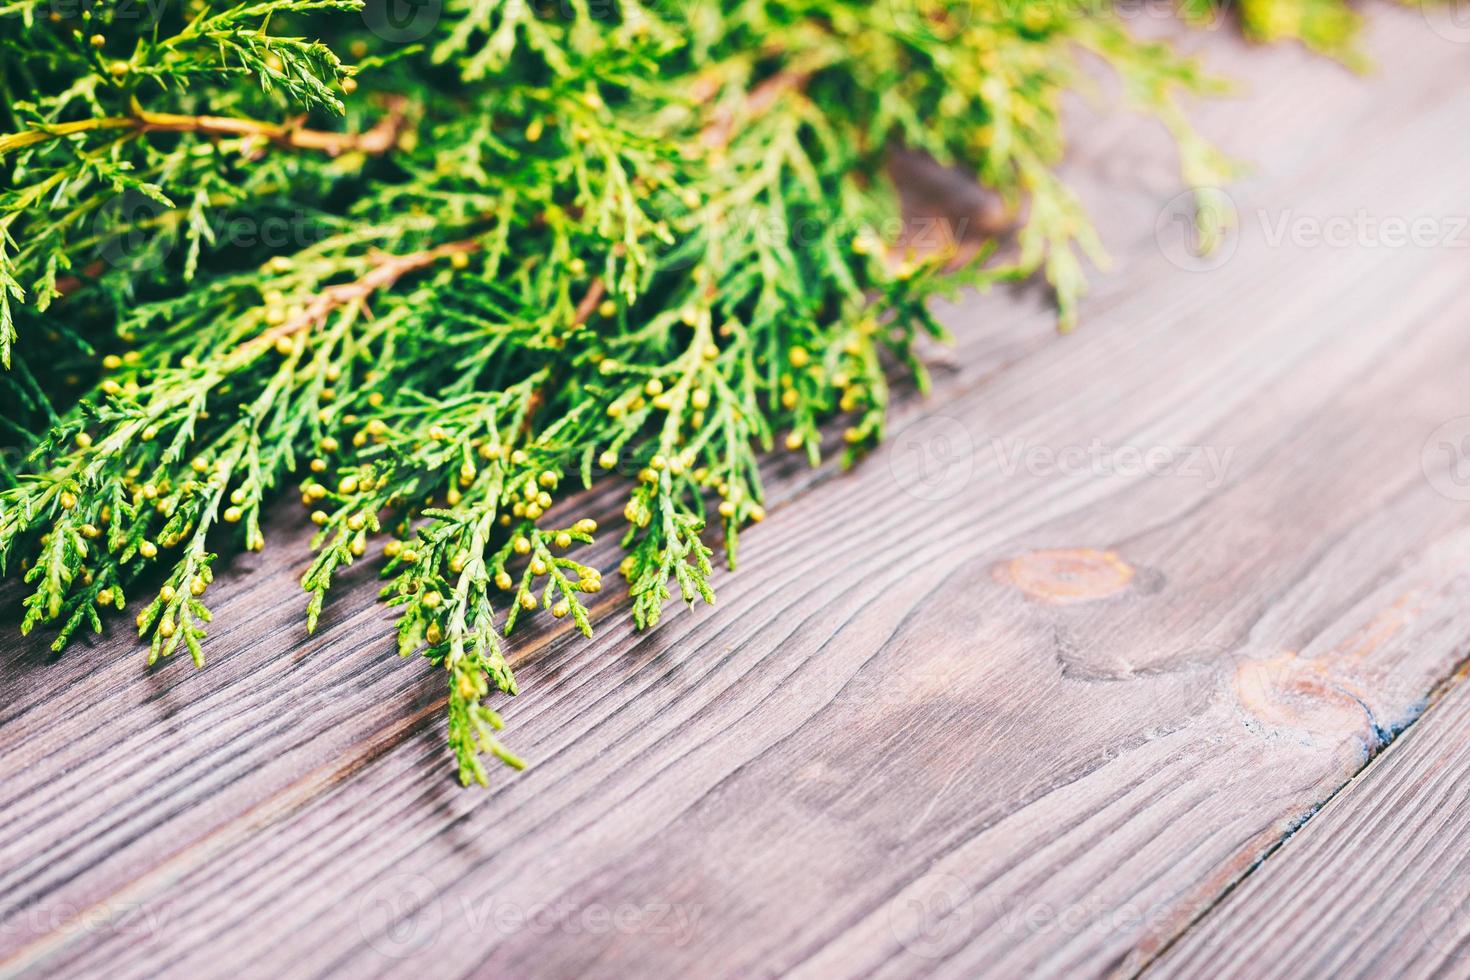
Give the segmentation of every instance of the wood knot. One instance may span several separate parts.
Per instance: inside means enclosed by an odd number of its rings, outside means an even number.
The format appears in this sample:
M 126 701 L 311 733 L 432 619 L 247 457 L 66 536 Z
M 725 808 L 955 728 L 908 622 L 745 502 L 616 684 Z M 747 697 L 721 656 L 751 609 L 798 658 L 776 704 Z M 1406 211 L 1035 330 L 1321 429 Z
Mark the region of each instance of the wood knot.
M 1377 725 L 1367 705 L 1365 694 L 1353 680 L 1336 672 L 1332 663 L 1319 659 L 1303 659 L 1293 651 L 1269 658 L 1244 660 L 1237 665 L 1234 681 L 1235 694 L 1243 710 L 1256 721 L 1271 729 L 1297 731 L 1336 738 L 1364 732 L 1366 721 L 1369 734 L 1376 734 Z
M 1101 600 L 1125 591 L 1134 580 L 1136 570 L 1114 552 L 1094 549 L 1049 549 L 1033 551 L 1015 558 L 996 570 L 997 577 L 1014 586 L 1032 599 L 1053 604 L 1074 604 Z

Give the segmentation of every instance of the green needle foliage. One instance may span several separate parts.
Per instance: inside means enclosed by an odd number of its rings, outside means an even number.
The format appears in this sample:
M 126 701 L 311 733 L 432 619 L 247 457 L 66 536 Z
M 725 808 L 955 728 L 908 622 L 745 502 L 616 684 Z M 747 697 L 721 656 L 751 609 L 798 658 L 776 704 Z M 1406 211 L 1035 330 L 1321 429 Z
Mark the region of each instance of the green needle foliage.
M 1047 0 L 690 0 L 676 5 L 625 0 L 433 0 L 410 11 L 352 0 L 16 0 L 0 4 L 0 83 L 6 95 L 0 153 L 0 390 L 11 453 L 0 476 L 0 563 L 27 583 L 23 630 L 50 623 L 56 651 L 133 598 L 151 662 L 183 649 L 202 664 L 209 589 L 219 548 L 263 548 L 262 508 L 293 479 L 318 531 L 303 584 L 312 628 L 338 574 L 380 539 L 386 598 L 399 611 L 398 652 L 425 656 L 447 673 L 449 738 L 463 780 L 485 782 L 482 752 L 520 764 L 500 743 L 490 693 L 517 690 L 500 637 L 538 609 L 592 632 L 586 597 L 602 588 L 600 572 L 572 556 L 597 530 L 591 518 L 555 518 L 557 502 L 611 469 L 628 476 L 621 570 L 638 627 L 653 626 L 670 598 L 710 602 L 713 547 L 720 542 L 733 566 L 740 527 L 764 517 L 758 455 L 779 445 L 819 460 L 823 421 L 843 415 L 848 457 L 881 440 L 894 368 L 925 384 L 914 342 L 944 333 L 927 310 L 937 292 L 1040 273 L 1054 286 L 1066 328 L 1085 285 L 1081 256 L 1102 257 L 1087 218 L 1052 169 L 1064 152 L 1061 100 L 1088 87 L 1094 58 L 1113 69 L 1130 104 L 1157 117 L 1178 138 L 1186 181 L 1203 189 L 1220 181 L 1224 164 L 1185 124 L 1175 99 L 1217 86 L 1164 44 L 1137 42 L 1109 10 Z M 1023 213 L 1012 247 L 957 267 L 953 248 L 909 248 L 886 159 L 901 144 L 972 173 Z

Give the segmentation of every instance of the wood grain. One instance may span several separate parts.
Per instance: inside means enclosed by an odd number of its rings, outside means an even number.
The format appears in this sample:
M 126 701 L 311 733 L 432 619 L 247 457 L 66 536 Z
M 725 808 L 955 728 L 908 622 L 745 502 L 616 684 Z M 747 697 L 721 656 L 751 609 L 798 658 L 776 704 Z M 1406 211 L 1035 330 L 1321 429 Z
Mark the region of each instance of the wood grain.
M 846 475 L 773 460 L 771 518 L 743 537 L 741 572 L 720 577 L 716 610 L 671 611 L 658 631 L 635 636 L 612 589 L 600 596 L 591 643 L 540 624 L 513 647 L 524 694 L 505 709 L 513 744 L 537 764 L 480 792 L 461 792 L 449 779 L 433 671 L 391 656 L 390 623 L 362 572 L 304 640 L 295 583 L 307 530 L 222 574 L 209 668 L 144 668 L 125 630 L 52 664 L 34 641 L 0 640 L 0 973 L 129 976 L 308 975 L 1062 975 L 1137 971 L 1189 930 L 1418 714 L 1470 645 L 1470 509 L 1427 481 L 1420 452 L 1438 425 L 1466 413 L 1463 365 L 1470 361 L 1463 249 L 1312 246 L 1268 235 L 1280 216 L 1450 217 L 1463 212 L 1470 184 L 1464 51 L 1434 36 L 1414 11 L 1377 11 L 1371 45 L 1385 65 L 1369 82 L 1294 50 L 1247 50 L 1222 33 L 1199 39 L 1223 72 L 1257 80 L 1253 95 L 1197 109 L 1208 131 L 1257 165 L 1232 191 L 1243 226 L 1230 260 L 1208 273 L 1183 270 L 1154 227 L 1176 184 L 1163 135 L 1124 117 L 1089 121 L 1071 171 L 1119 261 L 1084 305 L 1084 330 L 1060 342 L 1034 289 L 965 298 L 943 314 L 961 339 L 930 400 L 901 407 L 890 446 Z M 1044 462 L 1097 446 L 1124 451 L 1062 471 Z M 598 517 L 619 509 L 614 487 L 576 503 Z M 1148 476 L 1132 457 L 1187 450 Z
M 1457 677 L 1451 690 L 1376 762 L 1347 785 L 1261 868 L 1148 971 L 1145 976 L 1356 977 L 1391 976 L 1400 977 L 1462 976 L 1470 971 L 1470 749 L 1470 686 Z

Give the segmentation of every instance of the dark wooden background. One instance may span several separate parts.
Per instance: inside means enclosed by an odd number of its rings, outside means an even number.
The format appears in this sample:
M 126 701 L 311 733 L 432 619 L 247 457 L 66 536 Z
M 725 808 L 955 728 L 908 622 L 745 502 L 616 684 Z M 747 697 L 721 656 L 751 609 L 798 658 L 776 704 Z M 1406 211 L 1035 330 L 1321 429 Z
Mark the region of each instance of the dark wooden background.
M 1213 67 L 1244 81 L 1237 97 L 1190 108 L 1206 133 L 1254 166 L 1231 190 L 1241 230 L 1216 260 L 1194 261 L 1167 204 L 1179 189 L 1169 144 L 1157 127 L 1120 112 L 1082 113 L 1068 169 L 1116 259 L 1084 304 L 1082 330 L 1059 339 L 1044 295 L 1033 287 L 966 297 L 943 311 L 959 342 L 936 356 L 935 394 L 902 401 L 891 445 L 848 473 L 772 459 L 770 519 L 744 536 L 742 570 L 719 575 L 716 609 L 672 607 L 656 632 L 633 635 L 616 589 L 600 594 L 591 643 L 541 622 L 512 641 L 524 694 L 505 707 L 512 744 L 535 763 L 526 773 L 497 772 L 488 792 L 459 789 L 443 747 L 440 676 L 392 654 L 391 620 L 363 569 L 308 640 L 295 581 L 307 554 L 297 508 L 282 507 L 272 548 L 228 563 L 205 671 L 180 662 L 149 670 L 124 624 L 53 663 L 40 640 L 0 630 L 0 975 L 70 976 L 825 976 L 1158 974 L 1191 976 L 1470 975 L 1470 696 L 1460 678 L 1470 646 L 1470 491 L 1457 480 L 1470 431 L 1470 30 L 1385 4 L 1373 8 L 1368 44 L 1380 68 L 1367 80 L 1292 48 L 1247 49 L 1227 30 L 1190 37 Z M 1044 454 L 1096 447 L 1101 461 L 1055 471 Z M 1418 219 L 1420 242 L 1398 243 L 1381 223 Z M 619 503 L 610 489 L 579 508 L 612 518 Z M 1314 243 L 1311 228 L 1346 224 L 1348 239 Z

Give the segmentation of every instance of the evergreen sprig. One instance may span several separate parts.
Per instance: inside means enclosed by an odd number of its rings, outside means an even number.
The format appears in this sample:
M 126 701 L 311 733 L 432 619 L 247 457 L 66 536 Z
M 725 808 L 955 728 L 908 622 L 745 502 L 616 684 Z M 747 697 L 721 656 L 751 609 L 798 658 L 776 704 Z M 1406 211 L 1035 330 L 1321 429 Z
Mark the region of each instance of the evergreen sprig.
M 262 548 L 261 509 L 293 476 L 318 531 L 304 585 L 313 629 L 337 573 L 383 536 L 385 595 L 398 612 L 400 654 L 422 654 L 447 673 L 449 737 L 462 780 L 486 781 L 481 752 L 520 765 L 499 741 L 500 718 L 483 700 L 517 690 L 500 637 L 539 608 L 592 632 L 584 597 L 601 589 L 601 574 L 569 553 L 597 531 L 591 518 L 552 521 L 553 506 L 610 469 L 629 474 L 622 568 L 639 628 L 656 624 L 669 598 L 709 602 L 715 539 L 734 566 L 739 528 L 764 518 L 758 456 L 779 444 L 819 461 L 823 422 L 843 416 L 848 459 L 882 439 L 892 369 L 903 364 L 924 387 L 915 341 L 945 335 L 927 307 L 938 292 L 1044 273 L 1068 328 L 1086 280 L 1079 255 L 1102 257 L 1095 233 L 1054 168 L 1065 148 L 1060 101 L 1087 84 L 1086 59 L 1095 55 L 1117 72 L 1129 101 L 1175 134 L 1188 183 L 1208 189 L 1227 166 L 1185 123 L 1176 99 L 1218 85 L 1163 44 L 1138 42 L 1108 10 L 1048 0 L 730 0 L 679 6 L 582 0 L 448 0 L 434 29 L 409 39 L 353 0 L 56 5 L 25 0 L 0 7 L 0 77 L 9 105 L 0 150 L 0 332 L 9 437 L 25 458 L 0 470 L 0 568 L 18 566 L 29 588 L 22 630 L 51 623 L 57 651 L 149 582 L 135 621 L 155 660 L 184 648 L 200 664 L 219 547 Z M 885 162 L 903 144 L 974 174 L 1023 213 L 1013 247 L 956 267 L 954 241 L 924 251 L 902 243 L 902 213 Z

